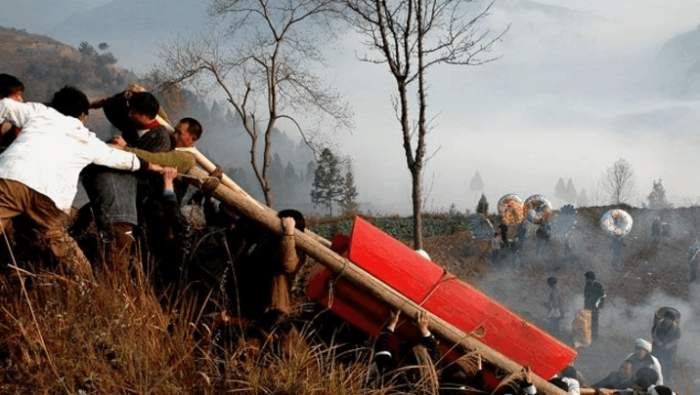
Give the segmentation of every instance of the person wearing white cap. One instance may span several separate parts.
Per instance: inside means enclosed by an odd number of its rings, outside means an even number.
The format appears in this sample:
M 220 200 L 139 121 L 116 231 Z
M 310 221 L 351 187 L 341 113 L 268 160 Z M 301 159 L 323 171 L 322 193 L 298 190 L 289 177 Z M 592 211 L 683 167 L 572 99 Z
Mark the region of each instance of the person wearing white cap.
M 652 349 L 652 345 L 649 341 L 639 338 L 634 341 L 635 348 L 635 352 L 627 356 L 625 360 L 631 363 L 635 372 L 642 368 L 647 367 L 652 369 L 658 373 L 658 378 L 655 385 L 663 385 L 663 378 L 661 365 L 658 359 L 651 354 Z

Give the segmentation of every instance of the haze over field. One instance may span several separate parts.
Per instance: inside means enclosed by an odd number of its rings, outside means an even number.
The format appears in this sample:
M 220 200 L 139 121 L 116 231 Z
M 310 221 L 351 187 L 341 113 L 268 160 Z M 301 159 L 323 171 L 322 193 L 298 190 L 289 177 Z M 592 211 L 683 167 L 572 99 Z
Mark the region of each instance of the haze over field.
M 484 25 L 495 32 L 511 28 L 492 53 L 498 60 L 480 67 L 440 67 L 429 74 L 430 115 L 436 117 L 429 141 L 430 152 L 438 150 L 426 169 L 427 209 L 442 209 L 454 202 L 458 208 L 473 208 L 477 197 L 469 189 L 469 180 L 477 169 L 485 180 L 485 193 L 492 202 L 505 192 L 552 194 L 557 178 L 572 178 L 578 190 L 585 189 L 592 203 L 605 202 L 602 193 L 597 193 L 597 183 L 606 167 L 622 156 L 630 161 L 635 172 L 637 204 L 648 194 L 653 178 L 662 178 L 672 203 L 684 205 L 700 200 L 697 147 L 700 118 L 700 5 L 697 1 L 628 0 L 624 1 L 499 0 Z M 324 48 L 328 66 L 320 72 L 351 104 L 355 113 L 355 131 L 338 133 L 332 139 L 339 150 L 353 158 L 361 203 L 378 210 L 407 212 L 410 205 L 410 184 L 390 97 L 393 87 L 384 66 L 362 63 L 356 58 L 365 51 L 354 32 L 341 28 L 337 38 Z M 207 28 L 206 1 L 189 0 L 169 1 L 159 0 L 65 1 L 57 12 L 36 19 L 36 7 L 56 7 L 53 1 L 31 0 L 4 13 L 0 23 L 50 35 L 71 44 L 108 42 L 122 66 L 143 73 L 159 62 L 157 55 L 160 44 Z M 475 2 L 474 11 L 486 3 Z

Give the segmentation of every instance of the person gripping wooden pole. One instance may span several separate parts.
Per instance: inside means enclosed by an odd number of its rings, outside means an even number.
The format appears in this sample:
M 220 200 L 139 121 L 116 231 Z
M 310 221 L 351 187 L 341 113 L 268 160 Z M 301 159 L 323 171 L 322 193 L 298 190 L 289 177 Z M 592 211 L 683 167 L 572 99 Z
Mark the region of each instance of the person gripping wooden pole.
M 178 148 L 175 150 L 190 153 L 195 159 L 198 165 L 200 166 L 210 174 L 216 171 L 218 166 L 210 160 L 195 147 L 190 147 L 186 148 Z M 225 174 L 222 174 L 221 183 L 236 192 L 248 198 L 252 204 L 262 209 L 269 208 L 256 200 L 238 185 L 229 177 Z M 309 230 L 305 231 L 318 242 L 327 247 L 331 247 L 331 242 L 321 236 L 316 234 Z
M 368 291 L 372 295 L 395 309 L 401 310 L 407 316 L 415 316 L 424 309 L 384 283 L 369 274 L 348 260 L 333 251 L 311 234 L 295 230 L 295 239 L 297 247 L 321 264 L 327 267 L 334 272 L 342 274 L 344 278 Z M 234 183 L 231 179 L 222 182 L 210 191 L 213 196 L 242 215 L 257 222 L 275 234 L 281 234 L 282 230 L 277 213 L 272 209 L 259 203 Z M 518 374 L 523 367 L 470 335 L 458 329 L 449 323 L 429 312 L 431 323 L 431 330 L 440 337 L 454 344 L 458 344 L 470 351 L 475 351 L 481 354 L 487 361 L 511 373 Z M 566 395 L 566 393 L 535 374 L 533 381 L 539 392 L 546 395 Z M 195 167 L 188 172 L 188 176 L 203 183 L 209 179 L 209 174 L 205 171 Z M 228 186 L 233 183 L 233 187 Z

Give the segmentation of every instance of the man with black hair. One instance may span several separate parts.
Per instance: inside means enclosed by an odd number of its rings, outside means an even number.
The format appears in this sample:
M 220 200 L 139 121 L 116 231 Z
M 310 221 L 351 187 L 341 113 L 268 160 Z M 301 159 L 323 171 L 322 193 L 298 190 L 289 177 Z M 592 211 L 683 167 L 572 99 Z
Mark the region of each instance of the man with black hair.
M 138 132 L 142 127 L 135 122 L 130 115 L 130 111 L 132 107 L 131 99 L 135 94 L 147 92 L 146 88 L 139 84 L 130 84 L 127 89 L 112 96 L 91 102 L 91 108 L 96 109 L 102 109 L 107 119 L 121 134 L 128 145 L 135 146 L 139 137 Z M 155 119 L 163 126 L 170 131 L 174 131 L 168 122 L 167 116 L 163 110 L 159 109 Z
M 231 311 L 250 320 L 257 321 L 262 328 L 269 329 L 275 324 L 284 320 L 291 313 L 291 303 L 290 292 L 295 276 L 305 261 L 305 254 L 297 249 L 294 236 L 295 230 L 302 232 L 305 230 L 305 218 L 298 210 L 283 210 L 278 213 L 282 233 L 281 237 L 248 220 L 238 219 L 235 224 L 235 228 L 230 236 L 232 243 L 233 259 L 236 272 L 233 280 L 237 283 L 228 283 L 226 287 L 233 305 Z
M 680 327 L 675 315 L 670 311 L 666 311 L 660 320 L 655 319 L 652 329 L 652 337 L 653 341 L 652 348 L 652 355 L 658 359 L 661 365 L 663 373 L 666 378 L 666 381 L 670 383 L 672 379 L 673 365 L 678 346 L 681 336 L 681 332 Z
M 24 101 L 23 95 L 24 91 L 24 86 L 22 82 L 14 76 L 2 73 L 4 74 L 0 74 L 0 99 L 8 98 L 20 102 Z M 15 139 L 19 133 L 20 129 L 9 122 L 4 122 L 0 124 L 0 152 L 10 145 Z
M 25 88 L 22 82 L 16 77 L 5 73 L 0 73 L 0 99 L 9 98 L 15 100 L 19 102 L 25 101 L 23 96 Z
M 196 142 L 200 139 L 203 132 L 200 122 L 193 118 L 188 117 L 181 119 L 175 127 L 175 145 L 179 148 L 189 148 L 194 146 Z
M 152 205 L 160 204 L 164 181 L 158 177 L 136 177 L 131 174 L 93 166 L 85 172 L 83 182 L 89 197 L 98 229 L 104 242 L 108 264 L 115 271 L 124 274 L 128 271 L 134 237 L 135 226 L 149 222 L 148 212 L 155 210 Z M 167 128 L 156 119 L 159 111 L 159 103 L 153 95 L 147 92 L 131 92 L 128 101 L 128 117 L 134 128 L 133 147 L 150 152 L 165 152 L 174 149 L 174 142 Z M 125 139 L 117 139 L 117 145 L 126 146 Z M 127 127 L 121 124 L 115 126 Z
M 593 340 L 597 340 L 599 333 L 599 311 L 603 306 L 604 301 L 606 297 L 602 284 L 596 280 L 595 272 L 589 271 L 585 273 L 586 281 L 584 291 L 584 309 L 587 309 L 591 311 L 591 335 Z
M 559 377 L 567 386 L 566 390 L 569 395 L 580 395 L 581 380 L 581 376 L 577 370 L 573 366 L 569 365 L 560 373 Z
M 84 93 L 72 87 L 65 87 L 55 93 L 49 107 L 38 103 L 21 103 L 8 98 L 0 100 L 0 120 L 9 122 L 23 130 L 16 140 L 0 157 L 0 224 L 4 225 L 10 219 L 21 214 L 26 214 L 38 229 L 39 233 L 62 266 L 73 274 L 86 279 L 92 278 L 92 270 L 89 262 L 75 242 L 67 233 L 64 227 L 68 212 L 75 196 L 80 171 L 89 164 L 93 163 L 127 171 L 150 170 L 162 171 L 161 167 L 139 159 L 133 154 L 111 148 L 86 128 L 83 123 L 89 112 L 89 102 Z

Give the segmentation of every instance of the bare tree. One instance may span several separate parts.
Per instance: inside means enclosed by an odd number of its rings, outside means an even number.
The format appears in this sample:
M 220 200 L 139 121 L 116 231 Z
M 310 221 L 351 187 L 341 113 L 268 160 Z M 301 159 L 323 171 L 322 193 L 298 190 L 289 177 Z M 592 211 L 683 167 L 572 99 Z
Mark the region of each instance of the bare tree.
M 309 132 L 315 129 L 301 124 L 319 125 L 324 120 L 333 120 L 336 128 L 352 128 L 351 112 L 336 93 L 324 85 L 312 71 L 312 66 L 323 62 L 314 33 L 323 30 L 329 35 L 329 17 L 337 5 L 334 0 L 212 0 L 210 7 L 210 15 L 226 22 L 226 29 L 217 36 L 178 42 L 164 49 L 162 54 L 163 66 L 157 73 L 164 87 L 186 83 L 197 85 L 201 83 L 212 85 L 222 92 L 241 120 L 244 129 L 250 138 L 250 164 L 268 206 L 273 204 L 272 188 L 268 172 L 271 164 L 272 132 L 283 121 L 300 133 L 305 142 L 311 146 Z M 260 144 L 262 144 L 262 164 L 259 157 Z
M 602 186 L 604 191 L 606 192 L 610 199 L 611 203 L 615 204 L 628 203 L 632 197 L 633 189 L 633 181 L 634 173 L 630 164 L 627 160 L 620 158 L 611 166 L 607 169 L 602 180 Z
M 505 32 L 493 36 L 488 30 L 478 31 L 478 22 L 488 13 L 492 4 L 468 18 L 466 7 L 472 2 L 461 0 L 340 0 L 347 8 L 346 18 L 365 39 L 365 45 L 374 52 L 374 56 L 365 56 L 361 60 L 377 64 L 386 64 L 396 84 L 393 103 L 397 118 L 400 124 L 406 161 L 412 180 L 412 200 L 414 224 L 414 248 L 419 249 L 423 246 L 422 231 L 422 173 L 427 159 L 426 136 L 430 129 L 427 111 L 427 75 L 430 68 L 438 64 L 461 65 L 480 65 L 493 59 L 482 57 Z M 410 110 L 412 105 L 417 107 L 417 115 Z M 412 96 L 416 98 L 413 104 Z

